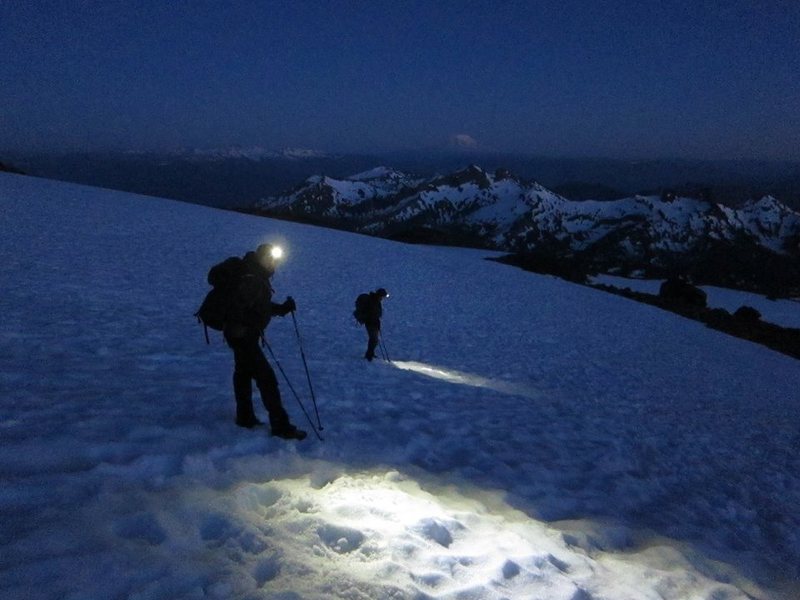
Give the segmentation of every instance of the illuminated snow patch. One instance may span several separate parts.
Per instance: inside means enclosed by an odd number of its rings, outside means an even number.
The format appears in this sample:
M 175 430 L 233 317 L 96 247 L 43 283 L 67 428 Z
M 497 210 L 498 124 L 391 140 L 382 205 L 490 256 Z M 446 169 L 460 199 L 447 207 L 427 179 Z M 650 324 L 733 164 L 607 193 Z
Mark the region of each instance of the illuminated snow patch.
M 503 393 L 535 399 L 539 399 L 542 395 L 536 389 L 518 384 L 457 371 L 414 361 L 392 361 L 393 365 L 400 369 L 412 371 L 430 377 L 458 384 L 489 389 Z
M 645 545 L 642 551 L 634 551 L 629 536 L 593 523 L 571 523 L 563 530 L 535 520 L 506 504 L 500 493 L 423 483 L 392 470 L 323 476 L 316 475 L 240 486 L 235 492 L 237 530 L 263 536 L 264 552 L 247 567 L 260 588 L 273 593 L 294 593 L 306 597 L 410 598 L 542 598 L 565 600 L 602 598 L 663 599 L 686 597 L 744 599 L 740 577 L 725 570 L 715 581 L 707 561 L 672 544 Z M 251 536 L 240 533 L 240 538 L 252 541 Z M 239 560 L 242 553 L 228 552 Z M 211 534 L 219 528 L 212 522 Z

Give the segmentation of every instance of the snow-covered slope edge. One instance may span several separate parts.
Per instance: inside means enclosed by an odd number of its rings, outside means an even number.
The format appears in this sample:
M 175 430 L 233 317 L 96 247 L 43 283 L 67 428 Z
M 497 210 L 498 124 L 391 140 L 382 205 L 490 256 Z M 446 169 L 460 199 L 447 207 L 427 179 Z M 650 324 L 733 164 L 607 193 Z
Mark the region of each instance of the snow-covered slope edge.
M 155 199 L 0 174 L 1 239 L 0 416 L 3 519 L 0 523 L 0 597 L 31 598 L 473 597 L 492 598 L 778 598 L 770 586 L 798 584 L 798 426 L 796 361 L 662 312 L 578 286 L 481 260 L 486 252 L 414 246 Z M 204 292 L 208 265 L 267 240 L 283 242 L 289 253 L 274 282 L 279 298 L 293 294 L 327 441 L 289 444 L 233 426 L 229 353 L 217 338 L 207 347 L 191 316 Z M 379 285 L 389 288 L 384 333 L 394 364 L 363 362 L 364 334 L 349 317 L 356 293 Z M 303 392 L 304 375 L 291 322 L 276 320 L 268 337 L 297 388 Z M 286 406 L 299 424 L 304 419 L 284 385 Z

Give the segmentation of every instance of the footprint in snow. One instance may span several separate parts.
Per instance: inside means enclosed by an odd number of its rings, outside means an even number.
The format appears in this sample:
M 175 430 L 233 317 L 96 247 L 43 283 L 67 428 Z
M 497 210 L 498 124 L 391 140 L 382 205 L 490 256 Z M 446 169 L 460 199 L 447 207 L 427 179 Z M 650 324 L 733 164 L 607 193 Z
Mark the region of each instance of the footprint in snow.
M 253 574 L 253 576 L 259 587 L 263 587 L 268 582 L 276 578 L 280 571 L 280 563 L 276 557 L 271 557 L 260 561 L 255 567 Z
M 214 514 L 207 517 L 200 527 L 200 535 L 202 540 L 206 542 L 221 542 L 235 535 L 236 531 L 234 525 L 227 516 L 220 514 Z
M 432 519 L 426 519 L 417 524 L 417 529 L 423 537 L 440 545 L 447 548 L 452 544 L 453 538 L 447 527 L 446 527 L 436 520 Z
M 118 536 L 126 539 L 142 541 L 154 546 L 162 543 L 167 539 L 167 534 L 154 515 L 147 513 L 141 513 L 122 519 L 115 523 L 113 527 L 114 531 Z
M 348 553 L 360 547 L 364 541 L 365 537 L 363 533 L 357 530 L 328 524 L 318 528 L 317 532 L 321 540 L 331 549 L 340 554 Z

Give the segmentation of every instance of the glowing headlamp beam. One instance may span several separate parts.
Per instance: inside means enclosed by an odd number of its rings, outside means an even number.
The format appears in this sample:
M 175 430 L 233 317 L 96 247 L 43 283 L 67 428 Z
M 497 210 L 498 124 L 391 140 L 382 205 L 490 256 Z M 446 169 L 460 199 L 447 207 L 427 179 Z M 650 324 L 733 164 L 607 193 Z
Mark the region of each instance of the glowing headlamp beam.
M 283 254 L 283 250 L 281 247 L 277 246 L 273 246 L 270 251 L 271 257 L 275 260 L 282 258 Z
M 498 379 L 486 378 L 480 376 L 412 361 L 392 361 L 394 367 L 404 370 L 413 371 L 429 377 L 446 381 L 452 383 L 493 390 L 497 392 L 525 397 L 537 400 L 544 396 L 540 391 L 528 386 Z

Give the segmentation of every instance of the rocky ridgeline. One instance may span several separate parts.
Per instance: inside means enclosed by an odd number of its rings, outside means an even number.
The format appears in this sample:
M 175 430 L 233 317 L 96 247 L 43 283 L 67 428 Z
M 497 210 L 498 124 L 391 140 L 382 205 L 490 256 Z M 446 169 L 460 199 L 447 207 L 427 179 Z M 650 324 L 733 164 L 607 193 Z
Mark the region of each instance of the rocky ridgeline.
M 800 360 L 800 329 L 784 327 L 761 320 L 761 314 L 755 308 L 744 305 L 732 313 L 720 308 L 708 308 L 705 291 L 680 279 L 669 279 L 663 282 L 657 295 L 637 292 L 627 288 L 622 289 L 602 284 L 593 284 L 592 287 L 658 307 L 702 323 L 711 328 L 764 346 Z
M 474 165 L 448 175 L 419 179 L 383 166 L 342 180 L 315 175 L 287 194 L 261 200 L 256 207 L 257 212 L 313 222 L 406 241 L 457 244 L 513 252 L 520 260 L 557 261 L 573 273 L 612 272 L 663 277 L 679 273 L 700 281 L 783 295 L 800 285 L 800 215 L 770 196 L 733 208 L 704 200 L 663 194 L 659 196 L 637 196 L 609 201 L 571 201 L 534 182 L 523 182 L 505 169 L 489 173 Z

